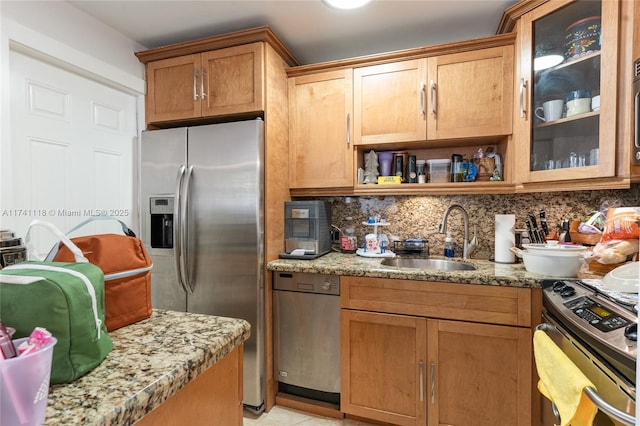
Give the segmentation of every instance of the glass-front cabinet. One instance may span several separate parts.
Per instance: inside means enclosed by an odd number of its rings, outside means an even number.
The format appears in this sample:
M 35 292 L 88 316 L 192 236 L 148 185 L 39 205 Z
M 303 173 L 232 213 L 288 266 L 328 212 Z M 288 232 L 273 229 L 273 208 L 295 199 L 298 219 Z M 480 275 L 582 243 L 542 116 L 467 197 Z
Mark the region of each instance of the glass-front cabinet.
M 555 1 L 544 4 L 522 16 L 518 33 L 521 52 L 516 111 L 518 158 L 517 173 L 521 182 L 532 184 L 555 181 L 573 181 L 587 179 L 613 177 L 615 173 L 617 83 L 618 31 L 618 14 L 619 4 L 617 0 L 590 1 Z

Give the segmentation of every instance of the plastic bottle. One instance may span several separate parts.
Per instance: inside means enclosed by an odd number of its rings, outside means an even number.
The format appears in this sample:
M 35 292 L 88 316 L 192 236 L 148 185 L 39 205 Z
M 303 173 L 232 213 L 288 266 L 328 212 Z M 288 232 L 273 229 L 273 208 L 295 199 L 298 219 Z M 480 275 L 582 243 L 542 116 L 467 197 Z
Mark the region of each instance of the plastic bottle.
M 450 233 L 448 232 L 445 239 L 444 254 L 445 257 L 449 258 L 453 258 L 454 256 L 454 247 L 452 238 Z

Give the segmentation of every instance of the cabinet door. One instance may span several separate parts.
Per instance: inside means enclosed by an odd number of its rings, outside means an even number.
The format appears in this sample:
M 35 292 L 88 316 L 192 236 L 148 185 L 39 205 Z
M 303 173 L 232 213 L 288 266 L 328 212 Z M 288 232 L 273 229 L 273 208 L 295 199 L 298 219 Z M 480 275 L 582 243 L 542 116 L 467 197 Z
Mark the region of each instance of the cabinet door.
M 507 424 L 522 426 L 531 426 L 532 356 L 531 330 L 526 328 L 469 323 L 458 321 L 428 320 L 428 369 L 429 373 L 428 390 L 428 424 L 434 426 L 442 425 L 461 426 L 473 425 L 488 426 Z
M 199 54 L 196 54 L 149 62 L 146 68 L 147 91 L 146 102 L 146 117 L 148 123 L 167 121 L 190 118 L 199 117 L 201 112 L 200 95 L 199 87 L 200 83 L 199 73 L 201 68 Z
M 426 421 L 426 391 L 424 387 L 427 378 L 426 361 L 426 319 L 413 317 L 345 310 L 341 310 L 341 411 L 353 415 L 399 425 L 424 425 Z
M 513 60 L 513 46 L 504 46 L 428 58 L 428 68 L 429 82 L 427 90 L 429 100 L 427 111 L 427 134 L 429 139 L 444 139 L 507 135 L 512 133 Z
M 394 63 L 358 68 L 354 70 L 354 120 L 355 144 L 372 144 L 417 141 L 426 141 L 425 95 L 426 73 L 426 59 L 419 59 Z
M 244 45 L 202 53 L 203 81 L 202 117 L 211 116 L 255 112 L 263 110 L 264 89 L 263 82 L 264 46 L 262 42 Z
M 289 180 L 291 188 L 309 188 L 352 187 L 354 179 L 353 168 L 354 161 L 353 154 L 351 119 L 352 111 L 352 70 L 350 69 L 289 78 Z
M 566 181 L 613 177 L 615 173 L 616 146 L 619 136 L 617 132 L 618 43 L 620 3 L 616 0 L 582 2 L 565 0 L 543 4 L 522 17 L 519 30 L 520 48 L 520 88 L 516 101 L 517 134 L 516 139 L 518 180 L 526 185 L 554 181 Z M 556 66 L 544 65 L 543 59 L 557 57 Z M 593 189 L 594 182 L 582 181 L 584 189 Z M 575 184 L 565 183 L 566 189 L 576 189 Z

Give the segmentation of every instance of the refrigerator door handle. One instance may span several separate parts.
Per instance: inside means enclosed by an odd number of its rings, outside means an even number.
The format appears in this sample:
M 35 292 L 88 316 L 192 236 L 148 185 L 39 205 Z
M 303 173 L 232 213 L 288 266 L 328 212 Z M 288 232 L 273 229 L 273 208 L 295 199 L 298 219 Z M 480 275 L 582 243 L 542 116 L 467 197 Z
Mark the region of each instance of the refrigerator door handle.
M 181 165 L 178 172 L 175 195 L 174 212 L 174 225 L 173 229 L 174 253 L 174 258 L 178 282 L 185 292 L 187 288 L 183 278 L 183 273 L 181 260 L 182 256 L 182 242 L 183 240 L 181 236 L 181 214 L 182 185 L 184 178 L 186 169 L 184 165 Z
M 184 273 L 184 283 L 183 285 L 188 294 L 192 294 L 194 290 L 194 284 L 191 280 L 190 271 L 189 267 L 191 262 L 188 244 L 188 241 L 192 241 L 192 237 L 188 221 L 189 215 L 188 209 L 190 198 L 190 193 L 191 187 L 190 183 L 193 171 L 193 165 L 190 165 L 187 170 L 184 186 L 183 185 L 184 191 L 182 202 L 181 231 L 181 239 L 182 257 L 182 265 Z

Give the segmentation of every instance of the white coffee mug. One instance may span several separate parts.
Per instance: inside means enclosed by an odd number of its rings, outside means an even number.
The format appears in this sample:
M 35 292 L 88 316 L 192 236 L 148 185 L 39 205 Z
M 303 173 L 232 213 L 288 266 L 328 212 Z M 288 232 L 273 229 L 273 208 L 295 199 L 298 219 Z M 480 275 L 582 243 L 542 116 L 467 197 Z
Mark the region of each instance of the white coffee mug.
M 536 108 L 535 113 L 536 117 L 543 121 L 553 121 L 561 118 L 562 116 L 564 105 L 564 100 L 560 99 L 548 101 L 543 103 L 542 107 Z M 542 110 L 543 116 L 539 115 L 539 110 Z

